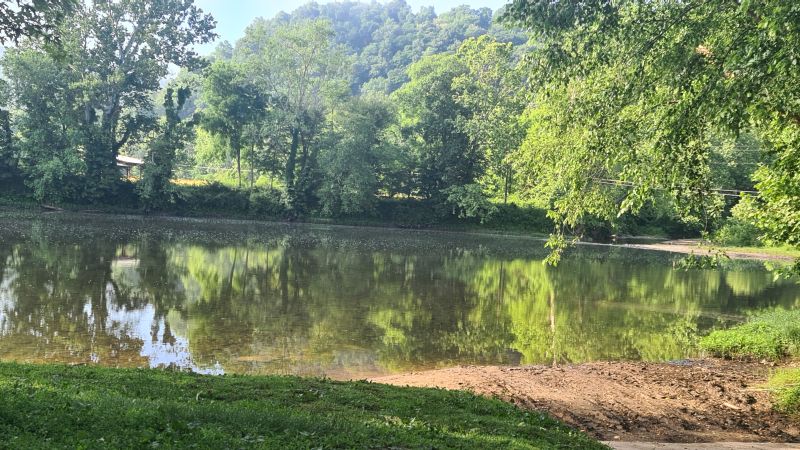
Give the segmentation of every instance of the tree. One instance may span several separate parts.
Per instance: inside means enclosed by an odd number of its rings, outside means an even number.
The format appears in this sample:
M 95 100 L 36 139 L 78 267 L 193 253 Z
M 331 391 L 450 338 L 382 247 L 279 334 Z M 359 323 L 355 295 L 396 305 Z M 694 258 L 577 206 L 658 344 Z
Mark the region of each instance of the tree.
M 373 208 L 384 169 L 392 157 L 385 151 L 394 149 L 390 142 L 389 129 L 396 119 L 393 109 L 384 97 L 371 96 L 364 98 L 355 98 L 342 108 L 337 109 L 329 120 L 329 135 L 320 159 L 324 178 L 319 193 L 324 212 L 329 215 L 369 213 Z
M 156 125 L 151 113 L 153 108 L 151 94 L 159 89 L 159 84 L 168 74 L 170 65 L 191 68 L 198 67 L 202 62 L 192 47 L 214 39 L 214 19 L 192 4 L 192 0 L 164 0 L 160 1 L 130 0 L 95 0 L 82 5 L 68 25 L 69 47 L 66 50 L 68 67 L 80 77 L 78 85 L 82 107 L 81 136 L 86 167 L 87 193 L 90 198 L 98 198 L 120 178 L 114 161 L 122 147 Z
M 237 175 L 240 188 L 242 184 L 241 169 L 242 148 L 248 144 L 256 145 L 256 141 L 251 134 L 246 134 L 246 129 L 260 126 L 260 122 L 264 119 L 267 103 L 263 95 L 247 78 L 240 64 L 235 62 L 219 59 L 209 66 L 204 75 L 202 99 L 206 106 L 203 112 L 202 122 L 205 129 L 225 138 L 236 162 Z
M 479 147 L 487 164 L 484 182 L 492 193 L 501 195 L 505 204 L 512 188 L 513 172 L 509 157 L 519 146 L 524 136 L 524 122 L 519 119 L 525 107 L 524 79 L 513 58 L 513 45 L 509 43 L 500 43 L 488 35 L 466 40 L 455 54 L 466 68 L 466 72 L 453 80 L 453 88 L 456 102 L 471 113 L 468 117 L 463 118 L 460 122 L 461 127 L 475 145 Z
M 11 126 L 11 114 L 8 108 L 9 98 L 9 85 L 4 81 L 0 81 L 0 187 L 7 188 L 15 184 L 21 175 L 17 163 L 17 157 L 14 150 L 13 132 Z
M 247 72 L 263 95 L 273 99 L 277 120 L 289 143 L 284 173 L 287 204 L 291 210 L 302 210 L 307 206 L 308 196 L 315 190 L 311 183 L 316 167 L 316 149 L 313 145 L 326 112 L 334 99 L 342 98 L 348 91 L 348 71 L 350 67 L 348 59 L 333 43 L 330 22 L 319 20 L 284 25 L 273 28 L 264 20 L 256 22 L 247 29 L 246 34 L 237 44 L 237 58 L 247 64 Z
M 467 73 L 467 68 L 452 54 L 440 54 L 426 57 L 409 67 L 410 81 L 393 94 L 392 98 L 399 103 L 404 134 L 412 147 L 416 158 L 413 174 L 416 178 L 417 194 L 427 198 L 443 198 L 443 191 L 453 186 L 471 184 L 481 173 L 481 156 L 477 147 L 459 127 L 459 123 L 470 118 L 470 112 L 455 101 L 452 89 L 453 80 Z
M 454 50 L 466 39 L 486 34 L 496 34 L 502 36 L 501 41 L 522 44 L 528 39 L 520 30 L 501 29 L 492 25 L 493 13 L 489 8 L 474 9 L 464 6 L 456 7 L 437 16 L 432 7 L 422 8 L 416 14 L 405 0 L 393 0 L 388 2 L 340 2 L 308 3 L 287 14 L 280 14 L 266 23 L 270 28 L 326 18 L 331 24 L 334 33 L 333 38 L 355 62 L 354 76 L 351 84 L 353 92 L 369 92 L 389 94 L 408 81 L 407 67 L 426 55 Z
M 73 85 L 79 81 L 75 73 L 32 44 L 7 50 L 2 60 L 2 70 L 9 83 L 11 104 L 14 112 L 11 120 L 16 136 L 13 143 L 6 143 L 13 146 L 10 164 L 20 169 L 35 198 L 40 201 L 76 200 L 80 196 L 81 186 L 80 178 L 86 170 L 79 151 L 79 139 L 77 133 L 79 122 L 79 111 L 75 108 L 80 98 Z
M 563 184 L 563 199 L 553 205 L 554 216 L 570 224 L 593 211 L 610 220 L 627 211 L 635 211 L 658 193 L 667 193 L 681 208 L 683 215 L 702 219 L 715 211 L 719 196 L 709 175 L 710 136 L 720 132 L 736 133 L 751 129 L 775 156 L 775 162 L 757 172 L 759 222 L 775 224 L 770 233 L 776 240 L 795 244 L 800 218 L 798 199 L 800 163 L 800 92 L 795 88 L 800 80 L 800 72 L 796 68 L 800 43 L 800 5 L 778 0 L 731 2 L 726 0 L 653 2 L 642 0 L 579 2 L 536 0 L 516 0 L 507 8 L 505 19 L 528 29 L 537 45 L 528 57 L 534 85 L 541 86 L 538 102 L 554 104 L 541 119 L 549 125 L 534 124 L 537 139 L 551 139 L 557 135 L 572 135 L 572 152 L 536 168 L 540 171 L 572 180 Z M 604 198 L 592 207 L 586 198 Z
M 158 136 L 150 145 L 148 156 L 143 167 L 143 177 L 138 187 L 144 207 L 149 210 L 163 207 L 170 203 L 171 197 L 171 181 L 173 174 L 177 150 L 185 146 L 191 137 L 193 129 L 192 120 L 185 120 L 181 118 L 181 113 L 191 92 L 187 87 L 181 87 L 176 90 L 172 88 L 167 89 L 164 98 L 165 117 L 160 125 L 160 132 Z

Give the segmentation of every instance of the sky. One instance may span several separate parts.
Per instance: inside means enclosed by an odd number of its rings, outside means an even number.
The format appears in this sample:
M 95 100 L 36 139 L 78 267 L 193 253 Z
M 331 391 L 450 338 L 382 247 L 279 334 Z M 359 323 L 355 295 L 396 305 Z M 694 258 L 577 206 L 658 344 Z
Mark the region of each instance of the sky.
M 290 12 L 302 5 L 309 2 L 309 0 L 195 0 L 195 4 L 214 17 L 218 22 L 216 31 L 219 36 L 218 41 L 227 40 L 233 43 L 243 35 L 246 27 L 257 17 L 271 18 L 281 11 Z M 424 6 L 434 6 L 437 13 L 442 13 L 456 6 L 466 4 L 474 8 L 487 7 L 495 10 L 509 2 L 511 0 L 405 0 L 415 11 Z M 217 45 L 215 43 L 197 48 L 200 53 L 208 53 Z M 317 3 L 329 3 L 329 0 L 317 0 Z

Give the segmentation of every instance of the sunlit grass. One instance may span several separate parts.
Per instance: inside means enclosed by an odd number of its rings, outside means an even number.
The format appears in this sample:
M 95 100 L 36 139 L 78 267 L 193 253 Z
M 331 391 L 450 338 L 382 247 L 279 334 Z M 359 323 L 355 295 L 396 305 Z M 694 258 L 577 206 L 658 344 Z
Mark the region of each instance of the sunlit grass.
M 446 448 L 489 448 L 530 449 L 563 448 L 600 449 L 604 446 L 540 413 L 524 411 L 498 400 L 486 399 L 465 392 L 395 387 L 365 382 L 338 382 L 290 377 L 250 377 L 234 376 L 214 377 L 176 372 L 77 367 L 0 364 L 0 442 L 12 448 Z
M 171 180 L 171 183 L 180 186 L 204 186 L 209 184 L 208 180 L 196 179 L 179 178 Z
M 800 356 L 800 310 L 784 310 L 780 309 L 762 313 L 751 318 L 748 322 L 726 330 L 716 330 L 709 335 L 701 339 L 700 344 L 702 348 L 716 356 L 731 358 L 767 358 L 776 359 L 789 356 Z
M 776 408 L 787 413 L 800 413 L 800 368 L 791 368 L 789 369 L 781 369 L 777 371 L 771 376 L 767 387 L 774 392 Z

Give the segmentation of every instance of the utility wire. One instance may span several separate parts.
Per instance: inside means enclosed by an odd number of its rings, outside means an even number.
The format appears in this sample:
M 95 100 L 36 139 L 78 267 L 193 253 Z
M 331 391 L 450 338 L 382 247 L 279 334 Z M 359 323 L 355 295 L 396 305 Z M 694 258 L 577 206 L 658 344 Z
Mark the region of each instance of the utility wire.
M 739 198 L 743 197 L 743 194 L 758 194 L 760 193 L 757 191 L 739 190 L 733 189 L 713 188 L 708 190 L 715 194 L 728 197 L 735 197 Z M 627 187 L 636 187 L 641 185 L 628 181 L 593 177 L 592 180 L 600 184 L 605 185 Z

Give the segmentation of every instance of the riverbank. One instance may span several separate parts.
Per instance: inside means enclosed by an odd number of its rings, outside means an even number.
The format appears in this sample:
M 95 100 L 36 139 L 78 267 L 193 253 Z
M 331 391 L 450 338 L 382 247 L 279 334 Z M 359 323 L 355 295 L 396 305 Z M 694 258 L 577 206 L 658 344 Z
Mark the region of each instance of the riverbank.
M 721 252 L 733 259 L 746 259 L 790 261 L 800 258 L 800 249 L 796 249 L 781 247 L 731 247 L 710 245 L 705 241 L 697 239 L 681 239 L 655 243 L 629 244 L 621 244 L 624 247 L 649 250 L 662 251 L 684 254 L 694 254 L 698 256 L 713 256 Z
M 395 387 L 365 382 L 345 382 L 287 377 L 204 376 L 180 372 L 58 366 L 35 366 L 0 363 L 0 447 L 19 448 L 140 448 L 148 447 L 196 448 L 513 448 L 517 449 L 560 448 L 602 449 L 603 445 L 543 415 L 525 411 L 500 401 L 475 396 L 465 392 Z
M 371 381 L 399 386 L 430 387 L 465 390 L 489 397 L 497 397 L 526 409 L 540 410 L 600 440 L 609 441 L 682 442 L 800 442 L 800 422 L 774 410 L 771 395 L 763 387 L 774 368 L 770 365 L 713 359 L 663 363 L 637 363 L 615 362 L 560 366 L 501 367 L 495 366 L 486 367 L 470 366 L 404 374 L 377 378 Z
M 228 190 L 217 192 L 210 188 L 209 192 L 202 190 L 190 191 L 192 195 L 177 202 L 167 210 L 146 212 L 134 203 L 124 201 L 114 204 L 99 203 L 90 205 L 66 203 L 42 205 L 25 196 L 5 196 L 0 192 L 0 209 L 24 211 L 68 212 L 134 216 L 248 220 L 272 222 L 291 222 L 317 224 L 466 232 L 506 233 L 546 237 L 553 229 L 552 221 L 548 219 L 545 210 L 528 206 L 518 206 L 513 204 L 497 205 L 497 212 L 489 219 L 482 221 L 477 218 L 463 218 L 454 214 L 452 208 L 426 200 L 412 199 L 378 199 L 372 212 L 350 216 L 326 216 L 314 213 L 299 214 L 287 212 L 275 198 L 266 200 L 257 195 L 252 198 L 248 191 Z
M 721 251 L 731 259 L 748 259 L 790 262 L 800 258 L 800 249 L 765 247 L 714 247 L 698 239 L 665 240 L 660 242 L 634 243 L 637 239 L 651 241 L 659 239 L 652 237 L 628 237 L 623 238 L 621 242 L 608 244 L 578 241 L 578 245 L 593 245 L 659 251 L 683 254 L 707 255 L 712 256 Z M 317 218 L 309 217 L 301 220 L 292 221 L 292 223 L 368 228 L 393 229 L 418 229 L 423 231 L 463 233 L 496 236 L 524 237 L 539 240 L 544 243 L 547 239 L 547 232 L 540 230 L 524 230 L 524 227 L 495 227 L 473 223 L 431 225 L 423 227 L 407 227 L 390 222 L 371 220 Z M 75 209 L 44 209 L 39 205 L 31 203 L 25 205 L 0 203 L 0 211 L 17 212 L 29 215 L 33 213 L 49 214 L 60 213 L 99 215 L 111 217 L 151 217 L 169 220 L 215 220 L 248 223 L 277 223 L 286 224 L 288 220 L 277 218 L 255 218 L 244 216 L 224 216 L 209 214 L 180 215 L 160 214 L 145 215 L 141 211 L 102 209 L 97 210 Z

